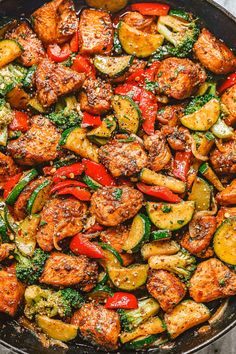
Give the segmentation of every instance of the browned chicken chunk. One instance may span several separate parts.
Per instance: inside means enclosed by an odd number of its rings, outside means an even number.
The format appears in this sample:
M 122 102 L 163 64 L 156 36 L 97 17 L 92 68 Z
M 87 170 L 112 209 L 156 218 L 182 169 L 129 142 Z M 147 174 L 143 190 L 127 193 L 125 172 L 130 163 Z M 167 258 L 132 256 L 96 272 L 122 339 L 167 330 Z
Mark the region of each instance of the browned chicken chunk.
M 56 43 L 61 44 L 69 40 L 74 33 L 77 29 L 78 25 L 76 14 L 72 0 L 54 0 L 50 2 L 45 4 L 34 12 L 32 15 L 34 22 L 34 29 L 38 36 L 46 46 L 51 43 Z
M 79 327 L 79 330 L 83 338 L 94 344 L 99 346 L 108 350 L 114 350 L 118 348 L 118 339 L 121 329 L 119 316 L 114 310 L 105 309 L 102 305 L 93 303 L 89 303 L 84 305 L 77 311 L 76 311 L 71 320 L 71 323 Z
M 221 207 L 217 214 L 216 218 L 217 222 L 217 227 L 225 220 L 231 217 L 236 217 L 236 207 L 230 207 L 232 208 L 225 207 Z
M 124 176 L 130 176 L 141 171 L 141 169 L 147 165 L 147 156 L 142 146 L 137 141 L 125 143 L 126 142 L 120 142 L 119 139 L 114 139 L 107 144 L 103 146 L 99 149 L 99 158 L 101 162 L 106 168 L 110 170 L 111 174 L 115 177 Z
M 112 79 L 112 82 L 117 83 L 121 83 L 125 81 L 127 77 L 141 69 L 144 69 L 146 65 L 146 62 L 142 60 L 135 58 L 132 63 L 129 67 L 127 71 L 122 75 L 119 75 L 119 76 Z M 136 78 L 138 84 L 138 78 Z M 140 78 L 141 80 L 141 77 Z
M 99 78 L 97 79 L 88 78 L 84 83 L 83 88 L 84 90 L 81 92 L 79 97 L 80 101 L 81 110 L 87 112 L 91 114 L 99 115 L 106 112 L 111 108 L 112 88 L 110 83 L 104 81 Z
M 119 225 L 116 227 L 112 227 L 102 231 L 99 236 L 101 240 L 105 243 L 106 243 L 110 244 L 113 248 L 119 252 L 121 252 L 124 244 L 129 235 L 129 229 L 127 226 L 123 225 Z
M 59 153 L 57 149 L 60 137 L 60 135 L 53 124 L 46 118 L 41 116 L 34 116 L 31 121 L 32 124 L 30 128 L 25 134 L 20 136 L 18 139 L 10 141 L 7 146 L 7 150 L 11 155 L 19 164 L 24 165 L 32 166 L 44 162 L 53 160 L 58 157 Z
M 236 274 L 232 271 L 225 265 L 219 260 L 214 257 L 199 264 L 195 272 L 190 280 L 190 289 L 189 287 L 190 296 L 197 302 L 209 302 L 219 298 L 236 295 Z
M 43 272 L 40 278 L 40 283 L 42 283 L 58 287 L 66 287 L 74 285 L 79 285 L 80 289 L 86 292 L 90 291 L 95 285 L 97 280 L 98 274 L 98 268 L 97 263 L 93 261 L 85 256 L 72 256 L 57 252 L 52 252 L 50 256 L 46 262 Z
M 90 9 L 84 9 L 80 15 L 79 28 L 80 53 L 85 54 L 110 54 L 113 46 L 113 28 L 111 18 L 108 12 Z
M 197 58 L 201 63 L 204 67 L 216 74 L 226 74 L 236 70 L 236 58 L 231 50 L 221 41 L 216 38 L 211 32 L 204 28 L 201 33 L 197 41 L 194 46 L 193 50 Z
M 159 131 L 155 131 L 155 134 L 150 136 L 144 136 L 144 145 L 146 149 L 147 149 L 149 153 L 148 156 L 148 167 L 154 171 L 158 172 L 159 171 L 163 169 L 168 163 L 171 159 L 172 155 L 168 145 L 166 142 L 165 136 Z
M 236 204 L 236 179 L 234 179 L 231 183 L 231 184 L 227 186 L 224 190 L 217 194 L 216 199 L 219 204 L 224 205 L 231 205 Z
M 131 187 L 125 186 L 118 187 L 105 187 L 101 188 L 94 193 L 91 199 L 91 213 L 96 216 L 97 221 L 102 225 L 109 226 L 115 226 L 131 218 L 136 215 L 141 208 L 143 201 L 143 197 L 142 193 L 135 189 Z
M 39 64 L 35 73 L 35 81 L 37 93 L 37 96 L 42 106 L 46 107 L 50 106 L 56 102 L 60 96 L 76 91 L 80 89 L 85 79 L 85 75 L 82 73 L 78 73 L 62 65 L 54 63 L 48 59 L 44 59 Z
M 223 174 L 228 174 L 226 173 L 232 174 L 236 173 L 236 133 L 232 138 L 227 141 L 223 142 L 223 149 L 220 151 L 217 146 L 211 153 L 210 156 L 210 161 L 216 173 Z
M 9 177 L 13 176 L 19 172 L 18 168 L 15 163 L 13 159 L 9 156 L 5 155 L 4 154 L 0 152 L 0 186 L 2 186 L 9 178 Z
M 179 124 L 179 120 L 184 114 L 184 109 L 183 105 L 169 105 L 171 106 L 166 106 L 161 109 L 157 112 L 157 120 L 161 123 L 169 126 L 174 127 Z
M 158 84 L 158 93 L 164 94 L 173 98 L 180 100 L 187 98 L 192 95 L 195 89 L 206 80 L 206 74 L 199 64 L 194 64 L 191 60 L 187 59 L 172 58 L 168 58 L 162 61 L 157 73 L 156 80 Z
M 0 262 L 1 262 L 10 256 L 11 252 L 15 249 L 15 245 L 13 244 L 7 243 L 3 243 L 2 245 L 1 243 L 0 250 Z
M 49 200 L 45 205 L 41 213 L 41 225 L 39 230 L 36 235 L 37 241 L 40 247 L 45 251 L 51 251 L 64 238 L 71 237 L 82 230 L 83 226 L 83 220 L 86 216 L 87 207 L 85 203 L 82 203 L 78 200 L 72 198 L 68 198 L 64 199 L 55 198 Z
M 183 299 L 186 293 L 186 289 L 184 284 L 173 274 L 165 270 L 153 270 L 149 272 L 149 276 L 146 284 L 148 292 L 158 301 L 162 309 L 166 312 L 170 311 Z
M 15 268 L 16 267 L 12 266 L 11 267 L 3 269 L 0 270 L 0 312 L 3 312 L 10 315 L 10 316 L 14 316 L 23 297 L 24 291 L 24 287 L 17 279 L 15 273 Z
M 225 118 L 226 125 L 227 124 L 231 126 L 236 124 L 236 85 L 233 85 L 233 86 L 226 90 L 221 97 L 221 101 L 224 106 L 226 107 L 228 114 Z
M 188 138 L 189 131 L 185 128 L 181 127 L 175 127 L 167 125 L 166 125 L 161 128 L 161 131 L 164 136 L 165 136 L 168 143 L 172 150 L 181 151 L 187 150 L 186 149 Z
M 141 13 L 134 11 L 130 12 L 129 12 L 122 18 L 122 22 L 123 21 L 130 26 L 135 28 L 143 32 L 150 33 L 154 34 L 157 33 L 156 18 L 155 16 L 143 16 Z
M 29 26 L 26 22 L 23 22 L 20 24 L 14 29 L 9 33 L 7 34 L 6 38 L 12 39 L 17 41 L 20 45 L 23 51 L 21 55 L 18 60 L 25 66 L 29 66 L 36 65 L 40 62 L 45 55 L 45 51 L 43 47 L 42 42 L 38 39 L 36 35 Z

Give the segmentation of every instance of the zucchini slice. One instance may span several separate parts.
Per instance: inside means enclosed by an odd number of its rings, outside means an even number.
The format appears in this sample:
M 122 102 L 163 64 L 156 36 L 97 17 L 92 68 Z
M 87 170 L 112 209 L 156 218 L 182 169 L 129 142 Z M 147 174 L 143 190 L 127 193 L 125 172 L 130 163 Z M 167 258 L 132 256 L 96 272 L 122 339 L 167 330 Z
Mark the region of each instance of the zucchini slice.
M 151 236 L 152 240 L 157 241 L 163 240 L 170 239 L 172 235 L 170 230 L 156 230 L 152 232 Z
M 94 190 L 96 190 L 102 187 L 102 185 L 97 182 L 90 177 L 86 175 L 83 176 L 83 180 L 87 185 L 88 187 Z
M 154 334 L 154 335 L 141 336 L 137 338 L 131 342 L 126 344 L 125 347 L 128 349 L 141 349 L 149 346 L 155 342 L 159 336 Z
M 167 204 L 170 209 L 170 213 L 166 213 L 162 210 L 163 208 L 163 203 L 147 202 L 146 209 L 150 219 L 157 228 L 163 229 L 167 229 L 172 231 L 180 229 L 191 221 L 195 208 L 195 203 L 192 201 L 184 201 L 177 204 Z
M 98 159 L 98 148 L 89 141 L 86 136 L 86 129 L 85 129 L 77 127 L 76 128 L 72 128 L 65 130 L 62 134 L 61 139 L 59 143 L 62 147 L 66 149 L 74 152 L 84 158 L 87 158 L 95 162 L 99 162 Z
M 31 257 L 33 255 L 36 245 L 36 234 L 37 230 L 40 220 L 40 216 L 38 215 L 31 215 L 33 216 L 28 216 L 26 219 L 21 222 L 19 226 L 18 231 L 15 237 L 15 241 L 16 245 L 19 250 L 23 255 Z
M 209 182 L 213 184 L 213 185 L 218 191 L 222 191 L 225 189 L 218 177 L 209 165 L 208 163 L 205 163 L 200 166 L 199 171 Z
M 177 337 L 182 333 L 191 328 L 206 321 L 210 318 L 210 311 L 205 305 L 201 303 L 197 303 L 192 300 L 184 300 L 173 309 L 170 313 L 165 313 L 164 317 L 167 328 L 167 330 L 171 337 L 173 339 Z
M 180 120 L 183 125 L 188 128 L 195 131 L 206 131 L 210 129 L 217 121 L 219 117 L 220 113 L 220 104 L 218 99 L 214 98 L 213 98 L 197 111 L 191 114 L 181 117 Z
M 119 129 L 122 131 L 136 134 L 139 128 L 141 117 L 141 113 L 138 106 L 136 104 L 129 96 L 114 95 L 111 102 L 114 110 L 115 111 L 115 115 L 118 121 Z
M 99 9 L 103 9 L 107 11 L 113 12 L 117 12 L 124 8 L 127 5 L 128 1 L 126 0 L 86 0 L 86 3 L 91 7 L 97 8 Z
M 37 325 L 41 328 L 43 332 L 51 338 L 65 342 L 72 340 L 77 336 L 78 328 L 77 326 L 63 322 L 63 321 L 50 318 L 46 316 L 45 316 L 40 315 L 36 316 L 36 321 Z
M 45 113 L 46 111 L 46 110 L 41 104 L 36 97 L 34 97 L 30 99 L 28 103 L 28 108 L 35 113 L 35 112 L 38 113 L 38 112 L 41 113 Z
M 214 250 L 216 254 L 222 261 L 232 265 L 236 265 L 236 217 L 232 217 L 227 219 L 218 227 L 218 228 L 215 233 L 213 241 Z
M 140 264 L 136 264 L 129 268 L 121 267 L 108 267 L 108 274 L 110 279 L 115 286 L 120 289 L 130 291 L 134 290 L 140 287 L 145 284 L 147 279 L 148 273 L 148 265 Z
M 174 178 L 169 176 L 162 175 L 161 173 L 157 173 L 147 168 L 143 168 L 141 172 L 140 173 L 139 180 L 147 184 L 161 186 L 166 187 L 173 191 L 173 192 L 181 194 L 185 192 L 186 187 L 185 183 Z
M 32 181 L 38 174 L 37 170 L 33 169 L 29 170 L 31 171 L 26 172 L 23 176 L 15 186 L 9 194 L 5 202 L 9 205 L 13 205 L 22 191 L 30 181 Z
M 32 193 L 27 203 L 27 207 L 26 210 L 28 214 L 35 214 L 41 211 L 47 200 L 48 200 L 50 188 L 51 186 L 51 182 L 50 180 L 46 180 L 37 187 L 35 189 Z
M 119 39 L 124 50 L 128 54 L 135 55 L 136 57 L 143 58 L 147 57 L 154 53 L 163 43 L 164 39 L 164 36 L 160 34 L 152 34 L 143 32 L 136 29 L 130 26 L 124 22 L 120 22 L 118 29 L 118 33 Z
M 88 300 L 93 301 L 94 301 L 97 303 L 102 303 L 104 304 L 106 302 L 107 298 L 113 295 L 113 293 L 112 289 L 105 285 L 97 285 L 93 290 L 92 292 L 87 295 Z
M 105 142 L 107 142 L 107 139 L 111 138 L 112 134 L 115 130 L 117 126 L 117 124 L 114 116 L 113 115 L 109 115 L 111 116 L 108 116 L 102 120 L 102 124 L 98 127 L 91 130 L 87 133 L 87 137 L 92 140 L 93 139 L 97 138 L 102 139 L 104 139 Z
M 93 62 L 94 65 L 99 72 L 111 78 L 115 78 L 115 77 L 123 75 L 128 69 L 132 63 L 134 58 L 133 56 L 129 55 L 122 56 L 116 57 L 112 57 L 106 56 L 96 55 Z
M 219 118 L 217 122 L 211 127 L 211 132 L 217 137 L 222 139 L 226 139 L 232 137 L 234 133 L 234 129 L 233 128 L 228 126 L 223 120 Z
M 7 125 L 0 127 L 0 146 L 5 146 L 7 145 L 8 135 L 8 129 Z
M 8 232 L 6 223 L 3 216 L 0 213 L 0 244 L 3 243 L 9 242 Z
M 16 41 L 8 39 L 5 39 L 0 41 L 0 68 L 1 68 L 9 63 L 13 61 L 21 55 L 22 51 L 21 47 L 20 46 Z
M 119 253 L 110 245 L 106 243 L 99 243 L 99 244 L 103 250 L 103 251 L 105 255 L 105 260 L 101 260 L 100 262 L 106 267 L 115 266 L 113 267 L 123 266 L 123 260 Z
M 207 210 L 210 209 L 211 204 L 212 192 L 211 186 L 203 179 L 199 177 L 197 177 L 194 182 L 192 188 L 191 192 L 189 195 L 188 200 L 193 201 L 195 202 L 195 206 L 197 211 Z
M 144 244 L 142 248 L 141 249 L 141 253 L 144 260 L 148 260 L 150 257 L 154 256 L 169 255 L 176 254 L 180 249 L 180 247 L 178 243 L 172 240 L 173 241 L 153 241 L 149 243 Z
M 14 220 L 14 219 L 10 213 L 8 208 L 6 205 L 4 208 L 4 219 L 8 229 L 14 234 L 16 234 L 18 230 L 18 225 Z
M 137 252 L 143 243 L 149 240 L 151 227 L 151 224 L 148 218 L 148 217 L 143 214 L 139 213 L 141 214 L 137 214 L 133 220 L 131 228 L 129 232 L 129 235 L 125 242 L 123 246 L 123 250 L 129 253 L 132 252 Z
M 98 285 L 105 285 L 109 279 L 107 272 L 103 271 L 99 273 L 98 278 Z

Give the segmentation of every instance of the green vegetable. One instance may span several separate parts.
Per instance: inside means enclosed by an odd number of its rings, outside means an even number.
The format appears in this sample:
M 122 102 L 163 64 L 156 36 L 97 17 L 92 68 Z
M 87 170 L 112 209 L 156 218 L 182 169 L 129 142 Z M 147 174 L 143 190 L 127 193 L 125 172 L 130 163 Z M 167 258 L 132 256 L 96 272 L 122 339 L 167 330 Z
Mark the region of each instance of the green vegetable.
M 0 41 L 0 68 L 1 68 L 13 61 L 20 56 L 22 52 L 22 48 L 21 47 L 15 40 L 8 39 L 4 39 Z
M 4 96 L 5 95 L 10 91 L 17 85 L 23 82 L 28 72 L 26 68 L 19 65 L 13 64 L 9 64 L 0 69 L 0 95 Z
M 195 202 L 195 206 L 197 211 L 206 210 L 210 209 L 211 204 L 212 190 L 211 186 L 203 179 L 197 176 L 193 184 L 191 192 L 189 195 L 188 200 L 194 201 Z
M 51 189 L 51 183 L 53 183 L 49 180 L 45 180 L 45 181 L 40 184 L 40 185 L 36 187 L 30 196 L 27 203 L 27 207 L 26 209 L 28 214 L 34 214 L 40 212 L 48 199 L 49 195 L 50 187 Z
M 219 191 L 225 190 L 224 189 L 224 187 L 219 179 L 215 173 L 209 165 L 208 163 L 205 163 L 201 165 L 199 169 L 199 172 L 204 175 L 205 178 Z
M 215 95 L 213 94 L 204 94 L 206 95 L 197 96 L 191 100 L 187 106 L 186 105 L 185 111 L 185 115 L 188 115 L 193 113 L 197 111 L 201 108 L 207 103 L 214 98 L 215 98 Z
M 117 126 L 116 120 L 115 119 L 113 115 L 111 115 L 106 117 L 102 120 L 102 124 L 98 127 L 91 130 L 87 133 L 87 137 L 93 141 L 96 137 L 96 140 L 98 137 L 100 142 L 102 138 L 106 144 L 109 138 L 111 138 Z
M 9 124 L 12 121 L 13 117 L 13 113 L 11 109 L 10 104 L 5 101 L 5 99 L 1 98 L 0 99 L 0 126 L 5 126 Z
M 227 219 L 218 227 L 218 228 L 215 233 L 213 242 L 214 248 L 214 250 L 216 254 L 222 261 L 235 266 L 236 264 L 236 239 L 235 235 L 236 225 L 236 217 L 232 217 Z
M 92 292 L 87 295 L 88 300 L 97 302 L 98 303 L 105 303 L 108 297 L 109 297 L 113 295 L 113 292 L 111 288 L 105 285 L 98 284 L 93 290 Z
M 228 126 L 220 117 L 217 122 L 211 127 L 211 132 L 218 138 L 222 139 L 226 139 L 232 137 L 234 134 L 234 130 L 233 128 Z
M 8 129 L 7 125 L 0 127 L 0 146 L 5 146 L 7 145 L 8 135 Z
M 18 231 L 15 237 L 15 243 L 18 249 L 21 253 L 22 255 L 31 257 L 34 253 L 36 245 L 36 234 L 37 230 L 40 220 L 40 216 L 38 215 L 27 216 L 19 225 Z
M 148 274 L 148 265 L 140 264 L 135 264 L 130 267 L 112 266 L 108 266 L 108 269 L 107 269 L 109 277 L 113 284 L 119 289 L 128 291 L 132 291 L 140 287 L 146 283 Z
M 60 320 L 50 318 L 46 316 L 38 315 L 36 317 L 36 322 L 37 324 L 46 335 L 50 338 L 52 338 L 59 341 L 66 342 L 72 340 L 77 336 L 78 332 L 78 327 L 74 325 L 67 323 L 64 322 Z
M 5 206 L 4 209 L 4 219 L 8 229 L 14 234 L 16 234 L 18 230 L 18 224 L 16 224 L 12 216 L 11 215 L 7 206 Z
M 186 21 L 190 21 L 192 16 L 191 15 L 191 14 L 182 10 L 176 9 L 171 9 L 168 14 L 168 15 L 178 17 Z
M 125 347 L 128 349 L 134 349 L 132 350 L 144 348 L 149 346 L 155 342 L 159 336 L 155 334 L 152 335 L 142 336 L 141 336 L 137 338 L 131 342 L 126 344 Z
M 113 196 L 116 200 L 120 200 L 122 196 L 123 190 L 119 188 L 118 188 L 114 191 Z
M 2 216 L 1 214 L 0 217 L 0 244 L 2 240 L 3 244 L 4 243 L 9 241 L 9 239 L 7 231 L 7 226 L 5 221 L 3 217 Z
M 86 175 L 83 176 L 83 180 L 87 185 L 88 187 L 94 190 L 96 190 L 102 187 L 102 185 L 97 182 L 90 177 Z
M 114 33 L 114 37 L 113 48 L 115 53 L 119 55 L 122 54 L 122 46 L 119 39 L 118 33 L 116 30 Z
M 156 230 L 152 232 L 151 236 L 152 240 L 156 241 L 160 240 L 167 239 L 171 238 L 171 231 L 169 230 Z
M 123 260 L 119 253 L 110 245 L 106 243 L 98 243 L 105 252 L 105 256 L 107 265 L 111 266 L 119 265 L 123 266 Z
M 26 87 L 32 87 L 32 82 L 34 74 L 37 68 L 37 67 L 38 66 L 34 65 L 32 66 L 28 69 L 28 70 L 24 79 L 22 82 L 23 86 Z
M 129 55 L 116 57 L 112 57 L 106 56 L 96 55 L 93 62 L 95 67 L 101 73 L 109 77 L 110 78 L 115 78 L 115 77 L 123 75 L 129 68 L 133 61 L 134 57 Z

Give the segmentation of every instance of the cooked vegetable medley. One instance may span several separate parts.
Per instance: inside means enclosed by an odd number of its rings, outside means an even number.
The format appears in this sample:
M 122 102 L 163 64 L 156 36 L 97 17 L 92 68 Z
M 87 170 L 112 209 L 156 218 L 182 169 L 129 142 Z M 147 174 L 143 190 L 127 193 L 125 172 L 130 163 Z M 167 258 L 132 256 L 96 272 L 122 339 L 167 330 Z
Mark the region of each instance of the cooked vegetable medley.
M 77 336 L 102 349 L 112 351 L 124 346 L 129 349 L 141 349 L 160 345 L 174 339 L 187 330 L 210 320 L 220 303 L 213 307 L 211 301 L 236 295 L 236 63 L 236 58 L 232 50 L 205 28 L 201 27 L 195 15 L 157 3 L 140 3 L 127 6 L 127 1 L 87 0 L 87 6 L 77 15 L 72 0 L 52 0 L 31 14 L 31 20 L 6 21 L 0 33 L 0 311 L 27 324 L 39 338 L 46 337 L 52 345 L 75 340 Z

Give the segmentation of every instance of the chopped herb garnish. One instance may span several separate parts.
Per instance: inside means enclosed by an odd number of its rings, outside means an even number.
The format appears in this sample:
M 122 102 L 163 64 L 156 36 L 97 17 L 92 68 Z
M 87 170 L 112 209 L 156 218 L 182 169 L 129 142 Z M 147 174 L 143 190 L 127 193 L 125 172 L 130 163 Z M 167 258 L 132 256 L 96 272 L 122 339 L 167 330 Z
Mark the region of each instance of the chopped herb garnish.
M 163 205 L 161 209 L 163 213 L 167 213 L 171 212 L 172 208 L 170 205 Z
M 184 220 L 178 220 L 177 223 L 181 225 L 184 223 Z
M 120 200 L 121 197 L 123 192 L 122 189 L 118 188 L 114 191 L 113 196 L 116 200 Z

